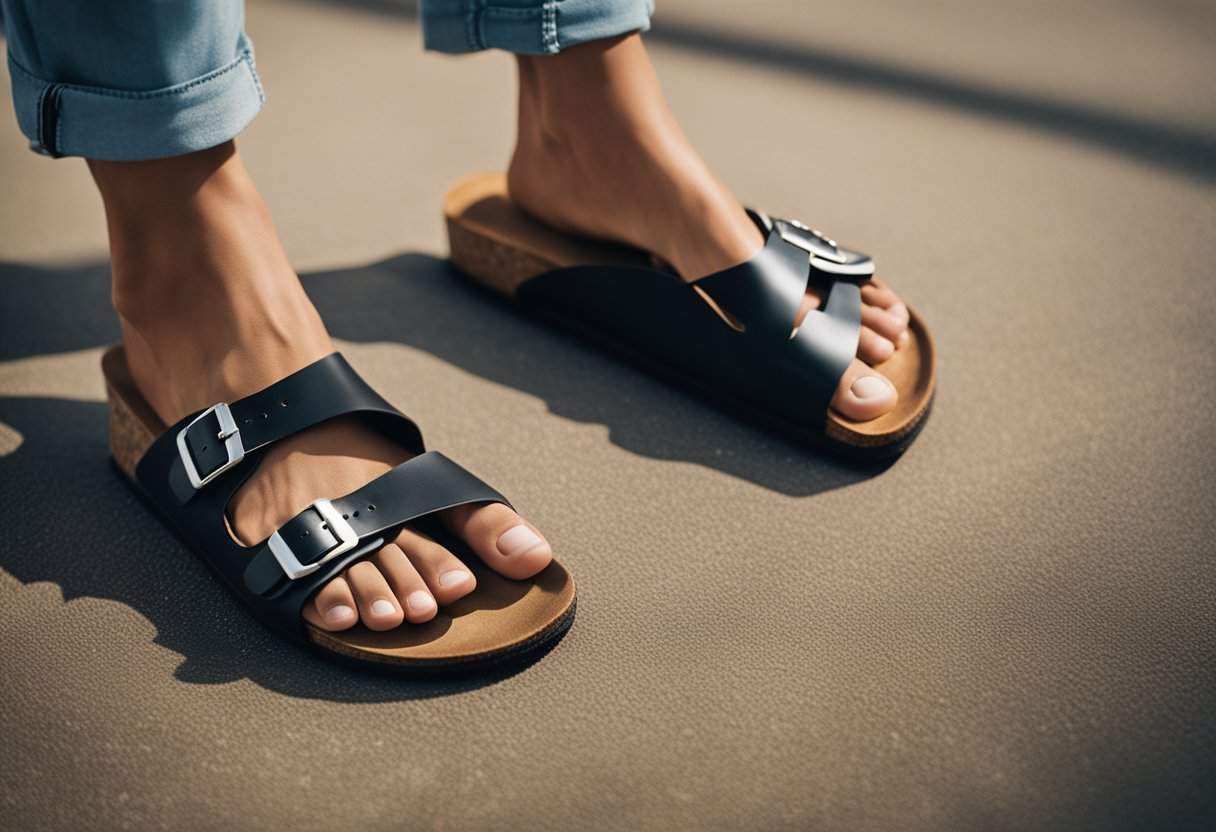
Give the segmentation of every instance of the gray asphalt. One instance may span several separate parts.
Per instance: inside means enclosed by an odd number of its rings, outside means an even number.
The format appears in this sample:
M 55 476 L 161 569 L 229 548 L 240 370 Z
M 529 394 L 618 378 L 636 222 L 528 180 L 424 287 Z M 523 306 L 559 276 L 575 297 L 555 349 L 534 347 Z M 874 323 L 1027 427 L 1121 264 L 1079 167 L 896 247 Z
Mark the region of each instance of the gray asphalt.
M 929 426 L 906 456 L 885 470 L 850 470 L 789 445 L 515 315 L 459 281 L 446 264 L 439 199 L 457 175 L 504 164 L 514 132 L 510 57 L 495 53 L 462 60 L 422 54 L 410 3 L 252 1 L 248 20 L 270 101 L 239 143 L 320 312 L 359 370 L 422 424 L 429 441 L 503 489 L 548 535 L 580 584 L 580 613 L 569 635 L 544 659 L 514 675 L 427 686 L 359 676 L 299 654 L 257 627 L 109 470 L 98 355 L 118 334 L 109 312 L 104 220 L 83 164 L 30 155 L 10 116 L 0 130 L 0 829 L 1065 829 L 1210 829 L 1216 826 L 1216 338 L 1216 13 L 1209 3 L 793 2 L 714 3 L 664 0 L 649 42 L 677 114 L 712 165 L 748 202 L 803 219 L 876 256 L 882 272 L 931 322 L 941 355 L 940 392 Z

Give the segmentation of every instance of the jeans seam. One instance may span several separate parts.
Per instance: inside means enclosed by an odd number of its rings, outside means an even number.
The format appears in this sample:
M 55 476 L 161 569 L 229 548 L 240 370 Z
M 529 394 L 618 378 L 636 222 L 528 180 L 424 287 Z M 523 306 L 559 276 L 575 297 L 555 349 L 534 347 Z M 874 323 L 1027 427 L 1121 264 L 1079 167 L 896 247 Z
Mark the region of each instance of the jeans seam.
M 246 65 L 252 82 L 258 95 L 260 104 L 265 104 L 266 98 L 263 86 L 256 70 L 255 60 L 249 50 L 245 50 L 243 56 L 247 58 Z
M 481 21 L 485 0 L 468 0 L 468 12 L 466 18 L 466 39 L 471 50 L 477 51 L 485 48 L 481 34 Z
M 62 95 L 62 88 L 54 89 L 54 94 L 59 98 L 53 103 L 56 105 L 54 123 L 52 127 L 53 144 L 48 150 L 53 156 L 61 156 L 61 127 L 64 119 L 61 111 L 58 105 Z
M 545 0 L 542 7 L 542 47 L 548 54 L 557 54 L 560 50 L 557 33 L 557 0 Z
M 521 20 L 525 20 L 537 17 L 537 10 L 533 8 L 516 8 L 485 5 L 484 16 L 492 18 L 517 18 Z
M 51 88 L 51 84 L 45 84 L 40 90 L 36 100 L 35 105 L 37 116 L 37 143 L 45 149 L 46 139 L 44 119 L 45 112 L 44 107 L 45 96 Z
M 62 89 L 96 95 L 127 99 L 147 100 L 183 94 L 193 88 L 214 80 L 243 65 L 250 66 L 251 72 L 253 59 L 251 51 L 247 49 L 242 51 L 241 55 L 231 63 L 183 84 L 149 92 L 117 90 L 66 83 L 49 82 L 35 75 L 10 57 L 10 64 L 30 80 L 47 85 L 54 83 Z M 262 86 L 255 81 L 260 95 Z

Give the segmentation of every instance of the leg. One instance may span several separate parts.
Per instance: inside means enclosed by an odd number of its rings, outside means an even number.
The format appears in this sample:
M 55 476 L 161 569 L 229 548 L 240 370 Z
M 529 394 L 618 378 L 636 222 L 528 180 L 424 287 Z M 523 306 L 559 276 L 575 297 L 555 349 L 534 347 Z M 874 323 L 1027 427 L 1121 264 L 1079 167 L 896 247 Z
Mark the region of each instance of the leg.
M 134 147 L 117 140 L 106 119 L 88 123 L 96 108 L 113 98 L 121 108 L 130 98 L 78 90 L 64 96 L 59 113 L 42 113 L 29 138 L 44 151 L 86 155 L 105 207 L 111 249 L 114 305 L 119 315 L 129 368 L 142 394 L 167 425 L 214 402 L 241 398 L 333 351 L 330 339 L 283 251 L 267 209 L 256 190 L 228 134 L 210 144 L 212 127 L 190 130 L 192 107 L 205 114 L 224 106 L 225 87 L 217 87 L 220 104 L 186 95 L 173 112 L 173 94 L 158 96 L 157 110 L 110 113 L 110 118 L 139 117 L 141 128 Z M 332 422 L 275 446 L 228 507 L 230 526 L 242 543 L 255 544 L 317 497 L 332 497 L 353 490 L 407 457 L 407 452 L 360 424 Z M 406 530 L 373 557 L 359 563 L 322 589 L 304 612 L 310 623 L 330 629 L 345 629 L 360 620 L 375 630 L 431 619 L 438 607 L 472 591 L 475 579 L 454 555 L 418 533 Z M 540 534 L 503 505 L 448 512 L 445 521 L 493 568 L 511 577 L 524 578 L 547 566 L 552 553 Z M 244 49 L 242 34 L 221 32 L 224 16 L 198 13 L 188 27 L 175 17 L 160 29 L 171 34 L 143 43 L 152 64 L 169 65 L 181 49 L 172 32 L 188 38 L 193 46 L 230 38 L 230 48 Z M 87 65 L 42 66 L 36 79 L 43 91 L 68 83 L 97 88 L 108 79 L 106 66 L 88 67 L 86 57 L 103 55 L 112 44 L 106 42 L 78 52 Z M 182 72 L 204 71 L 198 78 L 149 76 L 148 82 L 191 91 L 231 72 L 191 65 Z M 54 49 L 28 41 L 42 33 L 53 42 L 60 30 L 23 27 L 27 54 L 53 55 Z M 81 4 L 80 14 L 107 33 L 106 21 L 92 18 L 98 7 L 120 16 L 117 6 Z M 255 105 L 261 102 L 256 84 L 250 87 Z M 139 91 L 140 78 L 122 79 Z M 206 148 L 177 152 L 196 143 Z M 75 126 L 58 130 L 56 120 Z

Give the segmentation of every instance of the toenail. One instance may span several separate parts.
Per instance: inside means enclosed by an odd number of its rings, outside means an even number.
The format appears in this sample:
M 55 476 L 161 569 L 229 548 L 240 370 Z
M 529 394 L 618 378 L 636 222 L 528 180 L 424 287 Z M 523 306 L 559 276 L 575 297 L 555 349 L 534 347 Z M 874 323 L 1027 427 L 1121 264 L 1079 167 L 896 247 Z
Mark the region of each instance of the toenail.
M 891 388 L 888 382 L 880 376 L 874 375 L 865 375 L 854 381 L 851 387 L 853 394 L 861 399 L 870 399 L 884 397 L 889 394 Z
M 410 593 L 407 599 L 407 605 L 409 609 L 415 612 L 427 612 L 435 607 L 435 602 L 430 594 L 420 590 Z
M 881 336 L 876 336 L 876 346 L 880 354 L 888 356 L 895 351 L 895 345 L 891 340 Z
M 538 535 L 525 525 L 518 525 L 503 533 L 497 541 L 497 547 L 504 556 L 512 557 L 524 554 L 540 545 L 544 542 Z
M 468 572 L 461 570 L 453 570 L 444 573 L 439 577 L 438 581 L 441 587 L 449 587 L 464 583 L 470 576 Z
M 351 620 L 356 612 L 349 606 L 340 604 L 332 607 L 325 613 L 325 619 L 327 623 L 334 625 L 342 624 Z
M 381 616 L 388 616 L 394 614 L 396 610 L 395 606 L 390 602 L 383 599 L 375 601 L 371 606 L 371 612 L 376 615 Z

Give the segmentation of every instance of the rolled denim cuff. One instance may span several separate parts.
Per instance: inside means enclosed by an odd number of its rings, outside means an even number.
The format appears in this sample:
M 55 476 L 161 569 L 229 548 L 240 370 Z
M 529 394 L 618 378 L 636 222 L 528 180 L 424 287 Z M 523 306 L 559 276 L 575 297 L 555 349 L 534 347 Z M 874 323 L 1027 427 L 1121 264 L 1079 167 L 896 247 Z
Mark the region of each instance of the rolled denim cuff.
M 519 54 L 553 54 L 579 44 L 648 29 L 654 8 L 654 0 L 490 0 L 426 0 L 422 5 L 421 15 L 424 44 L 428 50 L 449 53 L 464 53 L 490 49 L 500 49 Z
M 41 79 L 17 63 L 10 53 L 8 58 L 17 123 L 35 151 L 49 156 L 80 156 L 92 159 L 120 161 L 153 159 L 184 154 L 216 146 L 238 135 L 252 120 L 264 104 L 265 94 L 256 72 L 252 44 L 242 36 L 235 60 L 193 80 L 156 90 L 138 91 L 92 87 Z

